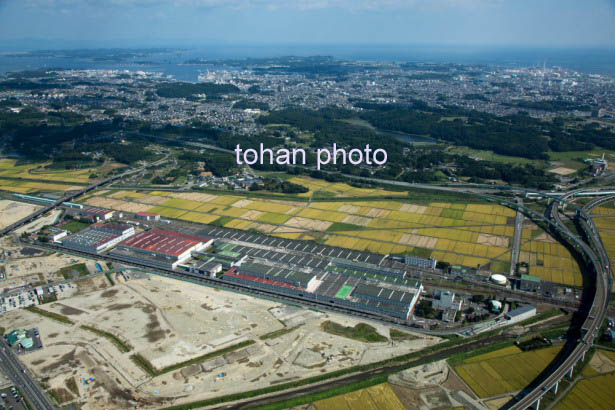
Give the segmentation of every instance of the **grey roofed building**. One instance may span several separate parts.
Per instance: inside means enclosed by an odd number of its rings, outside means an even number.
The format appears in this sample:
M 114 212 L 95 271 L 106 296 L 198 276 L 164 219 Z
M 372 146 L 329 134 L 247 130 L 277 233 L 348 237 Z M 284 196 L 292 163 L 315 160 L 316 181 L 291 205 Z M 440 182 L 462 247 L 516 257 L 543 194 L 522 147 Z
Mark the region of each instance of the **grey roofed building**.
M 475 275 L 477 272 L 476 268 L 469 267 L 456 265 L 454 265 L 449 267 L 449 272 L 451 275 L 462 276 L 471 275 Z
M 306 288 L 315 277 L 315 275 L 268 265 L 248 261 L 241 264 L 238 268 L 238 272 L 242 274 L 285 283 L 295 286 Z
M 505 314 L 505 318 L 514 322 L 518 322 L 524 320 L 533 316 L 536 314 L 536 306 L 526 305 L 513 310 Z
M 391 276 L 403 278 L 405 275 L 405 271 L 376 265 L 368 263 L 351 261 L 352 260 L 337 258 L 332 258 L 331 263 L 332 265 L 353 270 L 366 272 L 389 276 Z
M 456 298 L 455 293 L 449 290 L 442 290 L 437 292 L 432 304 L 434 308 L 439 309 L 447 309 L 460 310 L 462 301 L 460 298 Z
M 105 231 L 94 229 L 86 229 L 77 233 L 61 239 L 62 245 L 70 249 L 94 253 L 101 251 L 110 247 L 121 240 L 121 235 Z
M 403 306 L 396 304 L 387 303 L 380 301 L 376 301 L 372 299 L 362 298 L 353 298 L 352 302 L 362 306 L 360 307 L 370 310 L 389 314 L 395 317 L 406 319 L 408 315 L 411 310 L 412 306 L 408 305 L 407 306 Z
M 212 257 L 211 259 L 204 261 L 199 261 L 193 264 L 188 266 L 191 273 L 196 273 L 204 275 L 211 276 L 215 277 L 218 273 L 222 271 L 222 264 L 216 260 Z
M 410 306 L 417 297 L 418 289 L 414 292 L 407 292 L 371 285 L 360 283 L 354 289 L 351 296 L 357 298 L 368 299 L 392 305 L 405 306 Z
M 526 274 L 522 274 L 520 280 L 520 290 L 534 292 L 540 291 L 541 287 L 541 279 L 535 276 Z
M 437 262 L 435 259 L 429 258 L 424 258 L 416 256 L 410 255 L 406 255 L 404 258 L 404 263 L 410 266 L 414 266 L 425 269 L 435 269 Z
M 131 225 L 122 223 L 113 222 L 105 224 L 99 223 L 92 225 L 92 229 L 114 233 L 120 235 L 126 234 L 130 232 L 134 233 L 134 227 Z
M 138 252 L 133 251 L 129 249 L 122 249 L 117 247 L 109 252 L 112 255 L 121 258 L 125 261 L 140 264 L 147 263 L 153 266 L 165 269 L 173 269 L 176 262 L 178 262 L 173 259 L 168 257 L 164 257 L 157 254 L 146 254 Z

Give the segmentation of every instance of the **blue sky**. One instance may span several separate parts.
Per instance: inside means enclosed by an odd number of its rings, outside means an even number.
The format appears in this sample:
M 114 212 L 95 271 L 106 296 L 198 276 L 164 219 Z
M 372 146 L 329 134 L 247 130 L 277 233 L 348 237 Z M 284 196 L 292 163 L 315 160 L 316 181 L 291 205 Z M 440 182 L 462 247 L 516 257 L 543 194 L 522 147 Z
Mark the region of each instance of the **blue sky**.
M 222 43 L 241 44 L 395 44 L 562 46 L 615 46 L 615 0 L 111 0 L 0 0 L 0 42 L 10 43 L 20 39 L 41 39 L 67 45 L 143 46 Z

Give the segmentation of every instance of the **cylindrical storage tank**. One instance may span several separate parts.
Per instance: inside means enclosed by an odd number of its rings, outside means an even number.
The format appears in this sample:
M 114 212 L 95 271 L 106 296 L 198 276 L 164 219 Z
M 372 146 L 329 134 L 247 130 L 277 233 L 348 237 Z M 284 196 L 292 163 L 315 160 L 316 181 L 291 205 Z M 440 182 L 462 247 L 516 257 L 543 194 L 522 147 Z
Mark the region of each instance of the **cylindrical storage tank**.
M 504 275 L 498 274 L 492 274 L 489 280 L 496 284 L 501 285 L 506 285 L 507 281 L 507 279 Z

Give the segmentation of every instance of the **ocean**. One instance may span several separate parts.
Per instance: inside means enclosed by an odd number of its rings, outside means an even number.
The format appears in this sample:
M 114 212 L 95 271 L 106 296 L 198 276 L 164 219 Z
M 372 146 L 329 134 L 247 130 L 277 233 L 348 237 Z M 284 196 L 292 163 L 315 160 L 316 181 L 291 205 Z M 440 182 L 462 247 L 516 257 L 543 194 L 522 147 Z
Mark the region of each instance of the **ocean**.
M 139 70 L 161 72 L 182 81 L 196 82 L 200 71 L 206 67 L 181 64 L 187 60 L 196 58 L 207 59 L 231 59 L 267 57 L 328 55 L 347 60 L 374 61 L 455 63 L 459 64 L 501 66 L 513 68 L 524 67 L 561 67 L 585 73 L 615 76 L 615 49 L 601 48 L 551 48 L 439 46 L 395 46 L 391 45 L 375 46 L 340 45 L 336 46 L 301 45 L 273 45 L 252 46 L 214 45 L 214 46 L 185 49 L 168 49 L 164 52 L 156 52 L 149 55 L 128 58 L 120 62 L 99 60 L 81 56 L 64 56 L 61 51 L 44 55 L 33 55 L 27 52 L 21 53 L 0 53 L 0 74 L 42 68 Z

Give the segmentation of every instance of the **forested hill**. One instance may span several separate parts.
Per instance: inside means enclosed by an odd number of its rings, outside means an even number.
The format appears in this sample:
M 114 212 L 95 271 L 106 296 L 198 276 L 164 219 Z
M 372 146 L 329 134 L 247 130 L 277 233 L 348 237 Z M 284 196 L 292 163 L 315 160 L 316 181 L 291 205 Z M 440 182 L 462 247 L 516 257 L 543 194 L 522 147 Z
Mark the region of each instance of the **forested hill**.
M 427 136 L 459 145 L 463 145 L 478 149 L 491 150 L 498 154 L 536 159 L 548 159 L 547 151 L 551 150 L 556 152 L 590 150 L 597 146 L 606 149 L 615 149 L 615 133 L 594 123 L 589 124 L 573 121 L 565 121 L 559 118 L 552 121 L 542 121 L 523 114 L 501 117 L 486 113 L 456 108 L 437 109 L 428 107 L 420 102 L 410 107 L 356 103 L 357 107 L 365 109 L 358 116 L 380 129 Z

